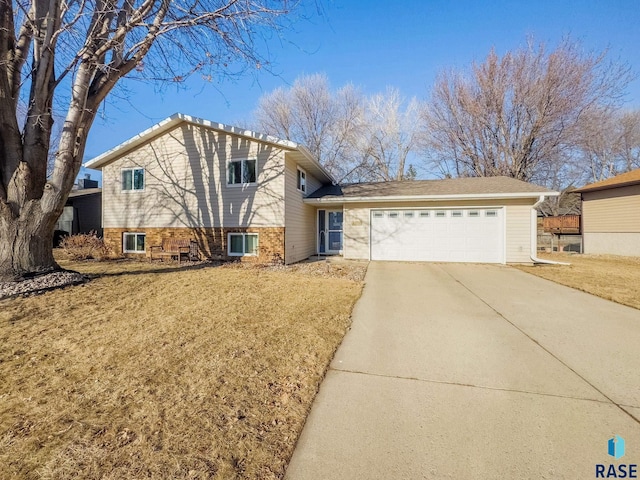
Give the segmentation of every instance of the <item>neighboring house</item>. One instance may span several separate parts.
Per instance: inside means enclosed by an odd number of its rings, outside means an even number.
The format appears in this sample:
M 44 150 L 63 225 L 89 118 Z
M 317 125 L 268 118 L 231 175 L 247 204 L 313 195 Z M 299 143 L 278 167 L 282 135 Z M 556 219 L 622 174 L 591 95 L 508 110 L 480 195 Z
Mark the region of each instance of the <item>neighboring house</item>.
M 96 232 L 97 236 L 102 236 L 101 214 L 102 210 L 102 189 L 98 187 L 98 182 L 86 175 L 85 178 L 79 180 L 77 186 L 71 191 L 69 195 L 63 211 L 57 222 L 55 229 L 72 234 Z
M 89 168 L 102 169 L 103 178 L 103 224 L 105 241 L 117 251 L 134 255 L 147 254 L 151 245 L 158 245 L 168 236 L 195 238 L 205 257 L 294 263 L 315 255 L 341 254 L 348 259 L 530 263 L 536 247 L 536 206 L 547 196 L 558 194 L 541 187 L 504 177 L 372 183 L 338 186 L 306 148 L 296 143 L 180 114 L 176 114 L 85 164 Z
M 630 172 L 619 175 L 606 180 L 587 185 L 577 190 L 582 196 L 582 221 L 583 253 L 624 255 L 631 256 L 640 256 L 640 168 Z

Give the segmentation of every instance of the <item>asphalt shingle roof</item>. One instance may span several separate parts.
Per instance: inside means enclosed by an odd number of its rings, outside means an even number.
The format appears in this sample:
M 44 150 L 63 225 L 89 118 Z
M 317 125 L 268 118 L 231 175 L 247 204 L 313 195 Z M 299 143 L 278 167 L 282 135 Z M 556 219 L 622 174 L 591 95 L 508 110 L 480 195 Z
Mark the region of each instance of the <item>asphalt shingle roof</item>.
M 393 181 L 324 186 L 306 198 L 321 198 L 340 197 L 345 198 L 358 197 L 432 196 L 487 194 L 532 193 L 552 193 L 547 188 L 507 177 L 480 177 L 431 180 Z
M 575 192 L 585 192 L 610 188 L 614 188 L 629 185 L 640 184 L 640 169 L 636 169 L 629 172 L 621 174 L 605 180 L 589 184 L 579 189 L 575 190 Z

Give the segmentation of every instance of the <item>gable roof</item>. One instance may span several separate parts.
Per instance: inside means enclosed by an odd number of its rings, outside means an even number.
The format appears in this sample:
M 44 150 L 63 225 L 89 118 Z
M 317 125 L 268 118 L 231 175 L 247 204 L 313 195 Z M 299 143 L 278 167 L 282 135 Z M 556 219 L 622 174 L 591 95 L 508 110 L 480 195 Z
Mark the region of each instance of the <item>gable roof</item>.
M 590 184 L 576 190 L 574 191 L 579 193 L 606 189 L 611 188 L 615 188 L 632 185 L 640 184 L 640 168 L 621 174 L 608 179 Z
M 308 203 L 328 203 L 332 201 L 348 202 L 363 201 L 381 201 L 415 199 L 444 199 L 509 198 L 530 198 L 544 196 L 556 196 L 560 194 L 540 186 L 507 177 L 476 177 L 434 180 L 422 180 L 379 182 L 326 186 L 314 192 L 305 199 Z
M 303 167 L 324 182 L 334 183 L 335 179 L 325 170 L 306 147 L 292 141 L 280 139 L 270 135 L 262 134 L 248 130 L 179 113 L 175 113 L 169 117 L 83 164 L 85 168 L 100 169 L 125 155 L 136 148 L 184 123 L 202 127 L 216 131 L 238 136 L 259 142 L 273 145 L 297 154 L 296 161 L 301 162 Z

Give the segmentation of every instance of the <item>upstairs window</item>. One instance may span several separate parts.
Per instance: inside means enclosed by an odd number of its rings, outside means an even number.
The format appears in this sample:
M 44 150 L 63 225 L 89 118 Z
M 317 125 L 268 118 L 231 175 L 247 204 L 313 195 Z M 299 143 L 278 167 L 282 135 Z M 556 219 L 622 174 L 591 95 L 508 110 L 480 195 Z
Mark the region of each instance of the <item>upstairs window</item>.
M 306 193 L 306 172 L 298 167 L 297 172 L 297 189 L 303 193 Z
M 228 162 L 228 185 L 256 184 L 256 171 L 257 159 L 245 159 L 243 160 L 236 160 Z
M 122 177 L 122 190 L 125 191 L 140 190 L 144 190 L 144 181 L 145 173 L 143 168 L 128 168 L 126 169 L 122 169 L 121 173 Z

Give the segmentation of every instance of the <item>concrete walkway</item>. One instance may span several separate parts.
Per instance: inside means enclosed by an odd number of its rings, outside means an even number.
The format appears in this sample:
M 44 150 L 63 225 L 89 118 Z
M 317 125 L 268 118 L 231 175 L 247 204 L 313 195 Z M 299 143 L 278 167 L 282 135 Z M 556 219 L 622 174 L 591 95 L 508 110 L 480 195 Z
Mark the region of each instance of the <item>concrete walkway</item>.
M 500 265 L 424 264 L 372 262 L 367 273 L 365 290 L 355 309 L 352 329 L 346 336 L 321 387 L 286 474 L 287 480 L 354 479 L 579 479 L 595 478 L 595 464 L 640 464 L 640 312 Z M 626 440 L 626 455 L 618 461 L 607 455 L 607 442 L 615 433 Z

